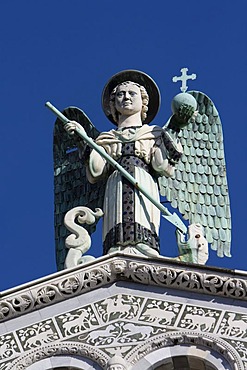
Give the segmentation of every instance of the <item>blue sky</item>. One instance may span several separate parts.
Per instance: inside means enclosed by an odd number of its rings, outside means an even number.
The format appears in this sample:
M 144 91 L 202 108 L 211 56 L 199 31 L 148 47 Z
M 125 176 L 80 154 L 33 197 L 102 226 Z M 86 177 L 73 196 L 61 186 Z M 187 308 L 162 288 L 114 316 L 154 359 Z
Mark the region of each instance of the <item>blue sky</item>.
M 161 90 L 162 104 L 153 124 L 163 125 L 171 114 L 170 105 L 172 97 L 180 92 L 178 84 L 171 83 L 172 76 L 179 74 L 181 67 L 188 67 L 190 73 L 196 73 L 198 79 L 189 83 L 189 88 L 205 92 L 213 101 L 220 112 L 223 127 L 228 180 L 231 203 L 233 229 L 232 242 L 232 258 L 219 259 L 214 251 L 210 252 L 209 265 L 235 269 L 246 269 L 245 255 L 246 205 L 246 119 L 245 108 L 247 99 L 246 84 L 247 47 L 246 0 L 231 1 L 227 0 L 209 0 L 205 2 L 194 0 L 165 1 L 161 0 L 124 2 L 94 0 L 90 1 L 74 0 L 10 0 L 1 3 L 0 43 L 1 47 L 0 66 L 1 123 L 0 127 L 1 147 L 1 174 L 0 194 L 1 208 L 0 220 L 1 240 L 0 291 L 38 278 L 56 271 L 53 223 L 53 163 L 52 146 L 54 117 L 44 104 L 48 99 L 61 110 L 70 105 L 82 108 L 100 131 L 112 129 L 112 124 L 108 122 L 101 109 L 101 92 L 107 80 L 118 71 L 131 68 L 141 70 L 153 77 Z M 168 256 L 176 256 L 174 228 L 164 224 L 162 254 Z M 99 230 L 94 238 L 91 253 L 97 256 L 101 255 L 101 239 Z

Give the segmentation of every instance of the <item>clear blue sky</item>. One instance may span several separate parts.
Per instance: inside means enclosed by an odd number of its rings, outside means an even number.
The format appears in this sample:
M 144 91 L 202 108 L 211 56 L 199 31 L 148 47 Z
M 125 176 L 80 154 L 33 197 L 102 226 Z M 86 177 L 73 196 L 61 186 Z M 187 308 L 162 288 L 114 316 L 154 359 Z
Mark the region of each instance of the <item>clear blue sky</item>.
M 247 31 L 246 27 L 247 0 L 233 2 L 228 0 L 209 1 L 187 0 L 168 1 L 160 0 L 136 0 L 132 2 L 66 0 L 10 0 L 1 3 L 0 43 L 1 47 L 0 64 L 1 123 L 0 127 L 1 147 L 1 171 L 0 200 L 1 204 L 0 225 L 1 230 L 0 245 L 1 250 L 0 291 L 33 280 L 56 271 L 53 226 L 53 164 L 52 145 L 54 116 L 43 106 L 48 99 L 61 110 L 70 105 L 77 106 L 83 109 L 100 131 L 111 129 L 113 124 L 109 123 L 101 110 L 101 94 L 103 86 L 112 75 L 121 70 L 130 68 L 142 70 L 154 78 L 161 90 L 162 102 L 161 108 L 153 123 L 163 125 L 170 115 L 170 103 L 173 96 L 179 92 L 179 85 L 171 83 L 171 78 L 179 73 L 181 67 L 189 67 L 189 73 L 197 73 L 198 79 L 190 83 L 189 88 L 202 91 L 213 100 L 220 113 L 223 127 L 228 179 L 231 201 L 233 229 L 232 242 L 232 258 L 219 259 L 211 250 L 209 265 L 237 269 L 246 269 L 246 175 L 246 101 Z M 163 223 L 162 235 L 166 235 L 162 248 L 162 255 L 176 256 L 174 230 Z M 93 240 L 92 255 L 101 256 L 101 241 L 99 231 Z

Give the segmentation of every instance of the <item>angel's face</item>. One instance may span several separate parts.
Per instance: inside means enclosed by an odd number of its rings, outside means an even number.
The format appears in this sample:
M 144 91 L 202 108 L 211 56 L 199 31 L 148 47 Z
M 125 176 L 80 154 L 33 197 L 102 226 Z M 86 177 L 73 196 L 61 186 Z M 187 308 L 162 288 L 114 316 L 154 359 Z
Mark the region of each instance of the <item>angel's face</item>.
M 118 86 L 116 91 L 115 98 L 115 106 L 117 111 L 122 115 L 129 116 L 139 112 L 141 113 L 142 107 L 142 98 L 140 88 L 136 85 L 130 82 L 126 83 L 124 83 Z

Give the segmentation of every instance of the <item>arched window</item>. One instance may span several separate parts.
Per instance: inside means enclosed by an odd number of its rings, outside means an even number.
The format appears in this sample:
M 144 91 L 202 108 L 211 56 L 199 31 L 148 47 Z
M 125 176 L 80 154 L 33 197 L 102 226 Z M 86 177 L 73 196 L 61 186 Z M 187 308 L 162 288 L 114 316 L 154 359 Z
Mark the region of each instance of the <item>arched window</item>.
M 202 346 L 189 345 L 183 344 L 184 345 L 179 345 L 164 347 L 157 350 L 151 352 L 147 354 L 138 361 L 132 368 L 132 370 L 204 370 L 232 370 L 236 367 L 227 359 L 218 352 L 217 352 L 211 348 L 206 348 Z
M 167 359 L 167 362 L 154 368 L 156 370 L 218 370 L 215 366 L 211 364 L 206 360 L 191 356 L 178 356 Z
M 27 368 L 27 370 L 102 370 L 102 368 L 97 364 L 91 360 L 86 358 L 84 358 L 77 356 L 72 356 L 66 355 L 68 356 L 59 355 L 61 356 L 54 356 L 43 359 L 34 363 Z

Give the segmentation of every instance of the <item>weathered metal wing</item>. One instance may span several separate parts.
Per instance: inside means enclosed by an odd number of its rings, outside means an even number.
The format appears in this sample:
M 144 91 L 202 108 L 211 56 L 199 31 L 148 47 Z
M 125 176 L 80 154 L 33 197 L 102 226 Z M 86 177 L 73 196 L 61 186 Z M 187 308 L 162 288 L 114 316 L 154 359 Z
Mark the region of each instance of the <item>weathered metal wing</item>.
M 58 270 L 64 269 L 64 263 L 68 249 L 65 246 L 65 240 L 69 233 L 65 227 L 63 222 L 65 214 L 71 209 L 78 206 L 86 206 L 94 210 L 97 206 L 101 208 L 103 204 L 104 192 L 105 185 L 102 181 L 92 185 L 87 181 L 86 174 L 86 163 L 89 153 L 89 149 L 85 143 L 76 135 L 70 136 L 64 129 L 61 121 L 58 118 L 55 123 L 54 132 L 54 144 L 53 148 L 54 158 L 54 176 L 55 226 L 56 258 Z M 78 121 L 84 128 L 87 134 L 94 139 L 99 135 L 99 132 L 90 121 L 83 111 L 75 107 L 69 107 L 62 112 L 68 119 Z M 95 230 L 95 226 L 84 225 L 90 234 Z
M 164 177 L 160 178 L 160 191 L 171 203 L 173 207 L 178 209 L 181 214 L 192 223 L 200 223 L 204 227 L 207 240 L 210 243 L 213 250 L 217 250 L 217 255 L 221 257 L 226 256 L 230 257 L 231 225 L 230 207 L 227 183 L 224 153 L 222 129 L 220 118 L 218 113 L 212 101 L 204 94 L 200 92 L 193 91 L 189 93 L 194 96 L 198 103 L 198 114 L 196 118 L 192 118 L 190 123 L 187 127 L 180 131 L 179 136 L 183 147 L 184 153 L 180 161 L 176 167 L 175 175 L 169 179 Z

